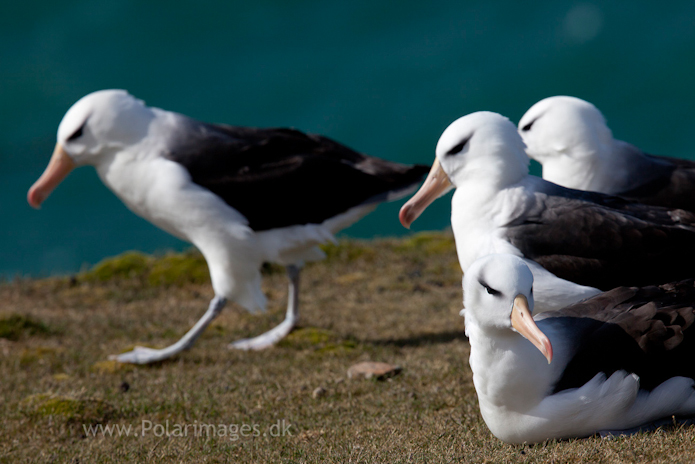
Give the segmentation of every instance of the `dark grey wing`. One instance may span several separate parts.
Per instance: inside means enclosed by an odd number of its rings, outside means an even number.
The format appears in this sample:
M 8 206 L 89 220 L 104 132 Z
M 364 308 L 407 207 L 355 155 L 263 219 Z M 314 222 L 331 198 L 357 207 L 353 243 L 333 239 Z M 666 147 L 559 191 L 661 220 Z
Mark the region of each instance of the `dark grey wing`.
M 548 317 L 538 322 L 540 328 L 561 325 L 575 349 L 574 354 L 554 388 L 555 392 L 570 388 L 580 387 L 601 371 L 608 376 L 619 369 L 639 375 L 641 388 L 651 390 L 669 378 L 676 376 L 695 378 L 695 327 L 695 287 L 693 279 L 679 282 L 638 288 L 621 287 L 551 313 L 546 313 Z
M 257 231 L 302 224 L 317 224 L 361 204 L 384 201 L 393 193 L 403 192 L 419 183 L 429 170 L 427 166 L 408 166 L 360 154 L 343 145 L 325 137 L 306 134 L 293 129 L 277 128 L 265 129 L 206 124 L 185 117 L 184 129 L 179 132 L 166 157 L 184 166 L 195 183 L 213 192 L 246 217 L 251 228 Z
M 644 155 L 651 162 L 649 167 L 643 171 L 650 172 L 649 177 L 645 177 L 645 181 L 631 189 L 619 192 L 619 195 L 642 203 L 673 208 L 679 208 L 695 212 L 695 161 L 656 156 Z
M 563 188 L 546 182 L 541 190 L 535 193 L 533 204 L 518 218 L 507 226 L 506 235 L 508 240 L 528 258 L 532 259 L 557 276 L 578 283 L 606 290 L 622 285 L 643 285 L 656 284 L 695 276 L 693 264 L 695 257 L 695 215 L 682 210 L 673 210 L 634 203 L 612 196 Z
M 695 161 L 693 160 L 659 155 L 645 154 L 646 157 L 657 162 L 662 162 L 666 163 L 680 167 L 686 168 L 695 169 Z

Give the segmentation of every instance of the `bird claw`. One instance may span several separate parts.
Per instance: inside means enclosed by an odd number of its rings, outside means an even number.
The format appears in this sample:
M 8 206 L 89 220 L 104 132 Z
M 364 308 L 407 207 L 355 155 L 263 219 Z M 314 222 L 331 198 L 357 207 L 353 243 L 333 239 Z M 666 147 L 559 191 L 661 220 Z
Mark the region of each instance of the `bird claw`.
M 170 356 L 169 353 L 165 355 L 164 350 L 149 348 L 147 347 L 137 346 L 131 351 L 115 355 L 110 355 L 108 360 L 114 360 L 122 363 L 141 364 L 146 364 L 162 360 Z
M 227 348 L 248 351 L 258 351 L 266 349 L 271 347 L 275 345 L 281 338 L 274 339 L 270 339 L 262 335 L 260 336 L 251 338 L 243 339 L 238 340 L 229 344 Z
M 294 326 L 295 321 L 285 320 L 281 324 L 269 331 L 256 337 L 238 340 L 229 344 L 228 348 L 248 351 L 253 350 L 257 351 L 269 348 L 275 345 L 283 338 L 290 333 Z

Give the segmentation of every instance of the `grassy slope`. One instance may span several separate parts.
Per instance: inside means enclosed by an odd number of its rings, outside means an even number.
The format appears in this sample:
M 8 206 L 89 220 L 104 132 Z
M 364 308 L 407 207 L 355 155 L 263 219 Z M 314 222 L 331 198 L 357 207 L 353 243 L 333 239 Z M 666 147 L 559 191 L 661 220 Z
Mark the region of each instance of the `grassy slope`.
M 367 242 L 348 241 L 327 248 L 329 259 L 307 266 L 302 276 L 301 326 L 276 348 L 261 352 L 236 352 L 224 348 L 228 341 L 263 332 L 283 319 L 286 290 L 283 270 L 271 266 L 265 270 L 264 288 L 270 300 L 268 315 L 249 315 L 233 304 L 209 327 L 193 349 L 168 361 L 149 366 L 125 366 L 106 361 L 108 355 L 126 350 L 136 343 L 163 347 L 177 340 L 203 313 L 212 294 L 204 262 L 196 252 L 155 258 L 132 253 L 110 260 L 77 277 L 39 280 L 22 280 L 0 285 L 0 437 L 0 462 L 42 461 L 117 462 L 154 459 L 164 462 L 457 462 L 695 462 L 695 428 L 685 426 L 611 441 L 594 438 L 529 446 L 509 446 L 491 436 L 480 416 L 467 360 L 469 347 L 462 330 L 460 277 L 452 236 L 448 234 L 429 234 L 398 240 L 390 239 Z M 249 424 L 264 433 L 280 420 L 291 425 L 290 436 L 226 437 L 196 436 L 190 427 L 188 437 L 156 436 L 152 429 L 142 437 L 142 424 L 170 424 L 170 432 L 175 433 L 175 424 Z M 347 367 L 362 360 L 384 361 L 402 365 L 404 372 L 387 381 L 346 379 Z M 130 425 L 137 437 L 85 437 L 83 424 Z M 327 392 L 316 399 L 311 393 L 320 386 Z

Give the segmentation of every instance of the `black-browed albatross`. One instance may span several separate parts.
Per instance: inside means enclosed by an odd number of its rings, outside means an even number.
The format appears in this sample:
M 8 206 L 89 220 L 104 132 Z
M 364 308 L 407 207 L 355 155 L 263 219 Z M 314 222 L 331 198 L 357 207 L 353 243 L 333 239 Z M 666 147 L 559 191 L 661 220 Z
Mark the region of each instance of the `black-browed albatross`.
M 567 189 L 528 174 L 529 159 L 524 150 L 525 146 L 514 125 L 506 117 L 490 112 L 477 112 L 456 120 L 442 134 L 436 148 L 436 160 L 423 186 L 401 209 L 400 220 L 407 228 L 435 198 L 453 185 L 456 189 L 452 201 L 451 220 L 461 267 L 464 272 L 479 257 L 493 253 L 509 253 L 523 257 L 533 272 L 536 284 L 536 310 L 543 311 L 559 308 L 606 290 L 622 285 L 649 285 L 682 279 L 695 275 L 692 264 L 695 259 L 695 214 L 632 202 L 604 194 Z
M 103 90 L 84 96 L 69 109 L 59 126 L 55 150 L 46 170 L 28 192 L 28 202 L 37 209 L 49 194 L 75 166 L 94 165 L 100 178 L 132 211 L 168 232 L 195 245 L 207 261 L 215 294 L 206 313 L 177 343 L 161 350 L 140 347 L 115 357 L 120 362 L 146 363 L 162 360 L 190 347 L 230 299 L 252 311 L 265 309 L 266 299 L 261 290 L 261 264 L 273 262 L 286 266 L 289 279 L 287 316 L 280 325 L 265 334 L 229 345 L 240 349 L 261 349 L 272 345 L 288 333 L 297 322 L 299 270 L 304 262 L 323 258 L 318 245 L 334 239 L 333 234 L 353 223 L 374 209 L 378 203 L 397 199 L 415 190 L 427 171 L 426 166 L 408 166 L 366 156 L 323 136 L 306 134 L 292 129 L 260 129 L 203 123 L 180 114 L 149 107 L 123 90 Z
M 543 179 L 565 187 L 622 196 L 642 203 L 695 211 L 695 161 L 646 154 L 633 145 L 620 140 L 615 140 L 601 112 L 592 104 L 578 98 L 567 96 L 555 96 L 539 101 L 527 111 L 518 124 L 519 131 L 527 147 L 527 154 L 543 165 Z
M 687 418 L 695 415 L 695 327 L 695 288 L 693 279 L 659 286 L 640 287 L 620 287 L 557 311 L 546 312 L 533 318 L 534 296 L 532 291 L 533 275 L 522 259 L 507 253 L 484 256 L 472 264 L 463 279 L 465 324 L 471 347 L 470 365 L 482 415 L 491 432 L 503 441 L 513 443 L 532 443 L 552 439 L 583 437 L 605 431 L 618 432 L 652 428 L 654 422 L 672 417 Z

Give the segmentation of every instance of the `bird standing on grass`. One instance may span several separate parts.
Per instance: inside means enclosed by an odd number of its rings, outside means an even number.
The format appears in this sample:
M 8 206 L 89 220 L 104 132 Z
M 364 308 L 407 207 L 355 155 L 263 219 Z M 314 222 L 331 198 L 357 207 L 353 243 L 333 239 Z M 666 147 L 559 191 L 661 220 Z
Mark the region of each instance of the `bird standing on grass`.
M 692 277 L 695 257 L 695 214 L 678 209 L 674 210 L 632 202 L 613 196 L 564 188 L 528 174 L 529 159 L 524 150 L 525 146 L 515 126 L 506 117 L 490 112 L 477 112 L 458 119 L 444 131 L 437 144 L 435 162 L 423 186 L 402 208 L 399 216 L 402 224 L 407 228 L 430 203 L 453 186 L 456 190 L 453 196 L 451 220 L 461 269 L 465 272 L 478 257 L 494 253 L 509 253 L 523 258 L 534 274 L 537 312 L 556 309 L 621 285 L 649 285 Z
M 492 433 L 503 441 L 513 443 L 532 443 L 552 439 L 584 437 L 600 432 L 632 432 L 649 429 L 677 419 L 695 416 L 695 327 L 695 282 L 691 280 L 658 286 L 639 287 L 620 287 L 557 311 L 547 312 L 534 318 L 533 274 L 522 259 L 508 254 L 483 256 L 470 266 L 463 279 L 465 328 L 471 345 L 470 362 L 482 416 Z
M 528 155 L 543 165 L 543 179 L 565 187 L 617 195 L 647 204 L 684 209 L 695 212 L 695 161 L 650 155 L 643 152 L 631 144 L 615 139 L 602 114 L 593 104 L 577 98 L 566 96 L 556 96 L 542 100 L 531 107 L 521 119 L 517 128 L 527 146 Z
M 394 200 L 413 192 L 428 169 L 424 166 L 407 166 L 363 155 L 325 137 L 305 134 L 291 129 L 260 129 L 203 123 L 180 114 L 149 107 L 123 90 L 103 90 L 86 95 L 69 109 L 59 126 L 56 147 L 46 170 L 28 192 L 28 202 L 36 209 L 75 166 L 93 165 L 101 179 L 132 211 L 173 235 L 194 244 L 207 260 L 215 295 L 203 317 L 178 342 L 164 349 L 139 348 L 113 357 L 120 362 L 148 363 L 165 359 L 192 346 L 196 339 L 220 312 L 228 299 L 235 301 L 250 311 L 265 310 L 266 299 L 261 290 L 261 264 L 273 262 L 286 266 L 289 279 L 289 291 L 286 318 L 280 325 L 260 336 L 236 342 L 229 346 L 242 349 L 261 349 L 271 346 L 291 331 L 297 321 L 299 273 L 304 262 L 321 259 L 324 255 L 317 245 L 334 240 L 333 235 L 370 212 L 381 202 Z

